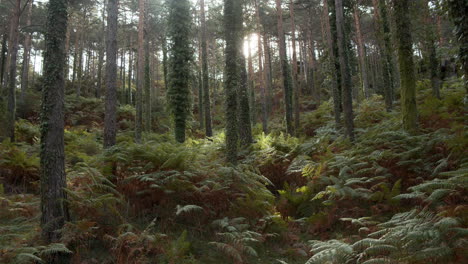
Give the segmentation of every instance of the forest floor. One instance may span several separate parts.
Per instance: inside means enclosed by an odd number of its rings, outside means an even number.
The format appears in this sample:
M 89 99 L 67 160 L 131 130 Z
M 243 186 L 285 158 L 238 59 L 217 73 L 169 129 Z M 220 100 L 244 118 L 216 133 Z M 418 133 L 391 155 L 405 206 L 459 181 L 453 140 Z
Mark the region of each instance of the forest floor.
M 68 185 L 67 191 L 72 220 L 64 227 L 61 243 L 46 245 L 40 241 L 39 148 L 38 106 L 33 104 L 18 114 L 24 118 L 17 122 L 18 143 L 3 141 L 0 146 L 0 263 L 40 263 L 50 255 L 58 252 L 69 255 L 73 263 L 290 263 L 468 263 L 468 161 L 467 112 L 463 100 L 465 93 L 462 82 L 456 79 L 445 82 L 441 100 L 431 96 L 428 82 L 419 82 L 418 89 L 419 131 L 414 136 L 402 130 L 398 106 L 390 113 L 386 112 L 383 100 L 377 95 L 356 105 L 355 119 L 357 139 L 353 142 L 347 141 L 334 127 L 331 102 L 324 102 L 314 111 L 302 113 L 300 138 L 286 136 L 280 132 L 281 121 L 271 122 L 271 134 L 262 134 L 260 126 L 254 127 L 255 143 L 240 152 L 239 165 L 235 168 L 224 165 L 224 133 L 219 130 L 211 140 L 204 139 L 200 131 L 192 129 L 186 144 L 175 144 L 162 113 L 156 115 L 158 133 L 145 133 L 143 144 L 134 144 L 133 137 L 134 108 L 130 106 L 120 106 L 118 144 L 105 152 L 102 148 L 103 103 L 96 99 L 67 97 L 65 142 Z

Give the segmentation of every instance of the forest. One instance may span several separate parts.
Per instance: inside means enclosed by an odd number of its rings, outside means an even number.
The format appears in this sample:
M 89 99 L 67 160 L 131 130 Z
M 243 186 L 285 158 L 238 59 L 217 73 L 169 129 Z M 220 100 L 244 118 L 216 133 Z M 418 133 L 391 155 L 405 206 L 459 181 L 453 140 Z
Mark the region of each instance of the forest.
M 427 264 L 468 264 L 468 0 L 0 0 L 0 264 L 141 264 L 150 263 L 173 264 Z

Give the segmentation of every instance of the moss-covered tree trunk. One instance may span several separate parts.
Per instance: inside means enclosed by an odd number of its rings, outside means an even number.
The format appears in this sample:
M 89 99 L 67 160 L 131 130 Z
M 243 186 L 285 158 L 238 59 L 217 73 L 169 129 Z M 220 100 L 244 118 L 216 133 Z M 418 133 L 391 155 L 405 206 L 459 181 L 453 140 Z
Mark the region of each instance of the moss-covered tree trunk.
M 401 98 L 403 128 L 409 132 L 415 132 L 417 129 L 417 120 L 416 89 L 416 84 L 414 68 L 413 54 L 413 44 L 411 30 L 409 11 L 409 7 L 410 3 L 407 1 L 393 0 L 394 8 L 394 15 L 396 27 L 396 34 L 398 53 L 398 59 L 400 72 Z
M 201 35 L 201 40 L 202 76 L 202 82 L 203 88 L 202 92 L 203 100 L 203 109 L 205 125 L 204 123 L 205 130 L 206 137 L 213 137 L 212 125 L 211 108 L 211 104 L 209 84 L 208 57 L 207 42 L 206 22 L 205 11 L 205 0 L 200 0 L 201 14 L 201 22 L 202 30 Z
M 44 66 L 44 77 L 41 114 L 41 150 L 40 154 L 41 162 L 41 210 L 42 214 L 41 218 L 42 236 L 47 242 L 58 242 L 61 236 L 61 230 L 66 222 L 70 219 L 67 205 L 65 164 L 64 141 L 64 79 L 65 53 L 65 42 L 67 26 L 67 0 L 50 0 L 48 6 L 45 39 Z M 55 258 L 47 263 L 58 263 Z
M 190 102 L 189 98 L 190 90 L 189 86 L 190 82 L 190 62 L 192 58 L 192 50 L 190 46 L 191 40 L 191 31 L 190 33 L 191 21 L 190 4 L 188 0 L 180 0 L 176 1 L 171 1 L 169 5 L 169 19 L 168 23 L 169 31 L 169 35 L 171 42 L 169 64 L 170 64 L 168 97 L 175 127 L 175 139 L 179 142 L 184 142 L 186 138 L 186 121 L 189 114 L 190 106 Z
M 224 31 L 226 44 L 225 49 L 225 85 L 226 101 L 225 105 L 226 109 L 226 154 L 227 162 L 234 165 L 237 164 L 238 137 L 237 116 L 237 94 L 240 82 L 239 79 L 240 74 L 239 67 L 239 50 L 242 25 L 240 21 L 239 13 L 242 15 L 242 6 L 239 0 L 224 0 Z
M 106 84 L 105 107 L 104 136 L 104 147 L 108 148 L 116 144 L 117 122 L 116 118 L 117 112 L 117 40 L 118 10 L 118 0 L 108 0 L 107 11 L 108 14 L 107 19 L 107 34 L 106 41 L 107 45 L 106 50 Z
M 280 65 L 282 76 L 282 84 L 284 91 L 285 118 L 286 122 L 286 130 L 289 135 L 294 135 L 293 116 L 293 85 L 292 83 L 290 69 L 287 56 L 285 38 L 283 24 L 283 12 L 281 0 L 276 0 L 277 18 L 279 55 L 280 55 Z

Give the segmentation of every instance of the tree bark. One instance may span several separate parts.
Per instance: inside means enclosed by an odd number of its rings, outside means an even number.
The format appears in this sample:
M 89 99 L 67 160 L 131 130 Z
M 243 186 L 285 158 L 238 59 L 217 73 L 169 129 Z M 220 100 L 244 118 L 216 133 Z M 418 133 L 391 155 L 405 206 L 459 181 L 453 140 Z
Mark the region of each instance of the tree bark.
M 143 100 L 144 78 L 144 60 L 145 62 L 144 53 L 144 43 L 145 5 L 145 0 L 139 0 L 139 12 L 138 35 L 138 49 L 137 72 L 137 80 L 136 103 L 136 109 L 135 132 L 135 140 L 137 143 L 141 143 L 142 132 L 143 124 Z
M 278 27 L 278 41 L 280 57 L 280 61 L 284 93 L 285 115 L 287 133 L 290 135 L 294 135 L 293 118 L 293 86 L 291 82 L 291 76 L 287 58 L 285 38 L 283 24 L 283 12 L 281 4 L 281 0 L 276 0 L 277 17 Z
M 102 24 L 101 28 L 102 32 L 101 41 L 100 45 L 99 52 L 97 75 L 97 82 L 96 97 L 99 98 L 101 97 L 102 81 L 102 70 L 104 62 L 104 53 L 106 45 L 105 34 L 105 22 L 104 24 L 105 18 L 105 12 L 107 4 L 107 0 L 103 0 L 102 19 Z
M 265 84 L 268 82 L 267 79 L 268 78 L 267 73 L 263 66 L 263 60 L 264 54 L 263 56 L 262 41 L 262 36 L 261 23 L 259 11 L 258 0 L 255 0 L 255 4 L 256 22 L 258 38 L 257 46 L 258 50 L 258 61 L 260 77 L 259 78 L 259 83 L 261 92 L 262 100 L 262 129 L 265 134 L 268 133 L 268 99 Z M 266 64 L 265 67 L 266 69 Z
M 373 0 L 374 10 L 376 16 L 376 20 L 378 25 L 378 38 L 378 44 L 381 56 L 382 63 L 383 77 L 383 87 L 384 95 L 387 111 L 391 111 L 393 107 L 393 93 L 394 87 L 393 76 L 394 78 L 393 69 L 392 57 L 391 40 L 390 29 L 387 14 L 387 8 L 384 0 Z
M 104 147 L 107 148 L 114 146 L 116 144 L 117 124 L 117 50 L 118 49 L 117 42 L 118 11 L 118 0 L 108 0 L 107 9 L 107 21 L 106 54 L 106 83 L 105 106 L 104 136 Z
M 332 84 L 332 94 L 334 106 L 334 114 L 335 124 L 338 129 L 341 125 L 340 124 L 341 101 L 339 89 L 339 84 L 337 75 L 335 64 L 336 59 L 334 46 L 335 46 L 332 35 L 330 21 L 329 11 L 328 4 L 328 0 L 323 0 L 324 8 L 325 13 L 324 18 L 325 23 L 324 24 L 326 31 L 328 48 L 330 60 L 333 69 L 331 70 Z
M 298 80 L 298 69 L 296 39 L 296 32 L 295 15 L 295 11 L 294 4 L 293 0 L 290 0 L 290 11 L 291 23 L 292 45 L 292 78 L 293 82 L 294 104 L 294 125 L 296 133 L 299 129 L 300 123 L 300 105 L 299 101 L 300 93 L 300 88 Z
M 9 72 L 8 76 L 7 99 L 7 123 L 6 136 L 10 138 L 11 142 L 15 142 L 15 129 L 16 107 L 16 78 L 18 46 L 19 36 L 19 26 L 21 11 L 21 0 L 16 0 L 11 21 L 10 22 L 10 36 L 8 45 L 9 49 Z
M 0 85 L 2 85 L 4 81 L 4 77 L 5 69 L 7 58 L 7 54 L 8 50 L 7 45 L 8 37 L 7 33 L 4 33 L 2 39 L 2 43 L 1 52 L 0 57 L 1 55 L 0 62 Z
M 21 87 L 21 91 L 20 102 L 24 104 L 24 99 L 29 83 L 30 58 L 31 42 L 32 38 L 32 33 L 26 33 L 24 43 L 24 50 L 23 59 L 22 70 Z M 28 7 L 27 20 L 26 25 L 28 28 L 31 24 L 32 9 L 33 5 L 33 0 L 30 0 L 30 2 Z
M 241 32 L 242 26 L 239 15 L 242 15 L 242 7 L 240 1 L 234 0 L 224 0 L 224 31 L 226 44 L 225 49 L 225 79 L 226 101 L 226 150 L 227 162 L 234 165 L 237 164 L 238 134 L 237 103 L 237 95 L 239 84 L 240 84 L 239 79 L 240 74 L 239 67 L 239 48 L 241 40 Z
M 359 64 L 361 75 L 361 81 L 363 93 L 365 97 L 365 98 L 369 98 L 371 93 L 369 88 L 367 68 L 366 58 L 366 54 L 361 27 L 360 16 L 359 5 L 360 1 L 358 1 L 355 6 L 354 9 L 354 19 L 356 30 L 356 40 L 358 48 Z
M 352 87 L 350 69 L 349 63 L 348 54 L 346 50 L 344 16 L 343 0 L 335 0 L 336 17 L 338 50 L 339 50 L 339 57 L 341 73 L 341 78 L 342 96 L 344 117 L 346 132 L 347 137 L 352 141 L 354 141 L 354 117 L 353 113 L 352 96 Z
M 417 129 L 417 121 L 416 90 L 416 83 L 414 70 L 413 51 L 413 44 L 411 30 L 409 11 L 409 1 L 402 1 L 394 0 L 394 15 L 396 27 L 396 34 L 398 53 L 398 57 L 400 73 L 401 91 L 401 98 L 402 114 L 403 128 L 410 133 L 414 133 Z
M 42 214 L 41 218 L 42 236 L 48 243 L 54 242 L 58 243 L 61 236 L 61 231 L 66 221 L 70 219 L 67 205 L 65 164 L 64 137 L 64 68 L 66 59 L 65 50 L 65 42 L 67 27 L 67 0 L 50 0 L 48 6 L 45 40 L 44 65 L 44 79 L 42 100 L 41 129 L 41 207 Z M 60 260 L 58 256 L 54 256 L 46 263 L 58 263 Z
M 205 14 L 205 0 L 200 0 L 201 12 L 201 25 L 202 29 L 201 36 L 201 48 L 202 52 L 201 56 L 202 60 L 202 78 L 203 92 L 202 90 L 203 99 L 205 128 L 205 133 L 207 137 L 213 137 L 212 125 L 211 108 L 211 104 L 209 84 L 208 57 L 207 44 L 206 19 Z
M 248 46 L 248 63 L 247 61 L 248 69 L 248 76 L 247 81 L 248 95 L 249 101 L 250 115 L 250 119 L 253 127 L 256 123 L 256 110 L 255 103 L 256 105 L 255 96 L 255 79 L 253 65 L 253 59 L 251 45 L 251 35 L 249 35 L 248 38 L 247 42 Z M 239 51 L 242 57 L 245 59 L 245 56 L 243 52 L 243 40 Z M 241 70 L 243 70 L 242 67 Z

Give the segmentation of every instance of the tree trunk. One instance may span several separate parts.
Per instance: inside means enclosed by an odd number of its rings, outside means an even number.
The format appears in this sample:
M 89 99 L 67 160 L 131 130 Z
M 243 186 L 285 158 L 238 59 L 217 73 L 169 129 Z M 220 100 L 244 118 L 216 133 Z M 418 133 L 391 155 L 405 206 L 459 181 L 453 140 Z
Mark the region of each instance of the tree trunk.
M 118 10 L 118 0 L 108 0 L 107 9 L 107 21 L 106 54 L 106 83 L 105 106 L 104 136 L 104 147 L 107 148 L 114 146 L 116 144 L 117 124 L 117 52 L 118 48 L 117 43 Z
M 64 138 L 64 68 L 66 59 L 65 50 L 65 43 L 67 27 L 67 0 L 49 0 L 46 28 L 44 60 L 44 79 L 42 100 L 41 127 L 41 208 L 42 214 L 41 218 L 42 236 L 47 243 L 58 243 L 61 236 L 61 231 L 66 221 L 70 219 L 67 205 L 65 163 Z M 60 256 L 56 255 L 48 259 L 47 263 L 60 263 Z
M 97 76 L 97 82 L 96 97 L 99 98 L 101 97 L 102 81 L 102 70 L 104 62 L 104 53 L 106 45 L 106 41 L 104 36 L 105 34 L 105 22 L 104 24 L 105 16 L 105 12 L 107 4 L 107 0 L 103 0 L 102 19 L 102 33 L 100 47 L 99 52 Z
M 267 109 L 268 115 L 272 115 L 273 109 L 274 109 L 273 94 L 273 88 L 272 69 L 271 52 L 267 35 L 264 28 L 262 36 L 263 36 L 263 45 L 265 53 L 265 76 L 266 80 L 267 102 Z
M 337 31 L 337 41 L 339 53 L 339 57 L 341 73 L 341 78 L 342 94 L 344 117 L 346 132 L 347 137 L 349 137 L 351 141 L 354 141 L 354 130 L 352 96 L 352 87 L 351 78 L 348 55 L 346 48 L 345 35 L 344 16 L 343 0 L 335 0 L 336 19 Z
M 361 27 L 360 16 L 359 5 L 359 1 L 357 2 L 354 8 L 354 19 L 356 30 L 356 37 L 358 49 L 359 63 L 360 70 L 361 74 L 361 82 L 364 96 L 367 98 L 371 97 L 370 96 L 370 91 L 369 87 L 368 78 L 366 58 L 366 52 L 364 44 L 362 32 Z
M 151 79 L 150 56 L 150 49 L 149 40 L 150 39 L 146 38 L 145 45 L 145 56 L 144 89 L 144 115 L 145 131 L 150 132 L 152 129 L 152 119 L 151 112 L 152 108 L 151 105 L 152 101 L 151 86 Z M 147 5 L 148 3 L 149 2 L 144 3 Z M 146 22 L 146 26 L 147 28 L 147 24 Z
M 290 0 L 290 9 L 291 23 L 292 45 L 292 76 L 293 82 L 294 104 L 294 125 L 296 133 L 299 129 L 300 123 L 300 105 L 299 101 L 300 93 L 300 88 L 298 80 L 298 68 L 297 55 L 296 38 L 296 34 L 295 13 L 294 4 L 293 0 Z
M 278 41 L 280 57 L 280 61 L 284 93 L 285 107 L 285 115 L 287 132 L 290 136 L 294 134 L 293 121 L 293 90 L 292 92 L 293 86 L 291 80 L 291 76 L 287 58 L 285 38 L 283 24 L 283 12 L 281 4 L 281 0 L 276 0 L 277 17 L 278 25 Z
M 144 78 L 144 64 L 145 60 L 144 55 L 144 36 L 145 12 L 145 0 L 139 0 L 139 12 L 138 35 L 138 49 L 137 72 L 137 80 L 136 103 L 136 109 L 135 132 L 135 140 L 137 143 L 141 143 L 142 132 L 143 122 L 143 100 Z
M 9 68 L 7 94 L 7 124 L 6 135 L 11 139 L 11 143 L 15 141 L 15 129 L 16 107 L 16 78 L 18 46 L 19 34 L 19 26 L 21 11 L 21 0 L 16 0 L 11 21 L 10 22 L 10 36 L 8 45 L 9 49 Z
M 328 43 L 330 61 L 332 65 L 331 75 L 332 79 L 332 94 L 334 106 L 334 112 L 335 124 L 338 129 L 341 123 L 340 119 L 340 115 L 341 101 L 339 89 L 339 84 L 337 75 L 335 64 L 336 59 L 334 46 L 335 46 L 332 35 L 330 21 L 331 20 L 329 15 L 328 0 L 324 0 L 324 10 L 325 14 L 324 16 L 325 26 L 327 38 L 327 45 Z
M 238 94 L 239 108 L 238 120 L 239 138 L 241 146 L 246 146 L 250 145 L 253 141 L 252 135 L 251 120 L 251 115 L 248 91 L 249 93 L 249 79 L 247 73 L 246 67 L 245 56 L 243 53 L 243 42 L 239 42 L 239 50 L 238 52 L 239 56 L 240 78 L 240 82 Z
M 238 130 L 237 126 L 238 122 L 237 115 L 237 96 L 239 84 L 240 84 L 239 79 L 240 74 L 239 67 L 239 48 L 241 40 L 241 34 L 242 24 L 239 15 L 242 15 L 242 6 L 239 0 L 224 0 L 224 31 L 226 44 L 225 49 L 225 79 L 226 101 L 226 150 L 227 162 L 234 165 L 237 164 L 238 134 Z
M 262 129 L 265 134 L 268 133 L 268 99 L 265 85 L 268 81 L 267 82 L 268 75 L 267 77 L 267 72 L 263 67 L 263 60 L 262 37 L 261 22 L 259 12 L 258 0 L 255 0 L 255 8 L 257 27 L 258 40 L 257 44 L 258 52 L 258 61 L 260 77 L 259 78 L 259 83 L 261 92 L 262 100 Z M 266 64 L 265 67 L 266 69 Z
M 28 90 L 30 63 L 31 38 L 32 34 L 33 33 L 26 33 L 24 42 L 24 46 L 23 63 L 22 68 L 21 89 L 21 93 L 20 102 L 24 104 L 24 99 L 27 88 Z M 29 7 L 28 5 L 28 10 L 26 26 L 29 27 L 31 24 L 31 19 L 33 3 L 33 0 L 30 0 Z
M 401 91 L 402 120 L 404 129 L 413 134 L 417 129 L 417 120 L 416 91 L 416 84 L 414 68 L 413 54 L 413 44 L 411 30 L 409 11 L 409 1 L 394 1 L 394 15 L 396 27 L 396 34 L 398 53 L 398 57 L 400 73 Z
M 133 105 L 133 94 L 132 87 L 133 69 L 133 54 L 131 36 L 129 39 L 129 60 L 128 79 L 128 101 L 130 105 Z
M 2 85 L 4 81 L 5 65 L 6 67 L 7 55 L 8 50 L 7 47 L 8 35 L 5 33 L 4 32 L 2 39 L 2 43 L 1 52 L 0 57 L 1 55 L 0 62 L 0 85 Z
M 202 78 L 203 92 L 202 90 L 203 99 L 205 127 L 205 132 L 207 137 L 212 137 L 213 135 L 212 127 L 211 106 L 210 94 L 209 83 L 208 60 L 207 41 L 206 23 L 205 10 L 205 5 L 204 0 L 200 0 L 201 12 L 201 24 L 202 30 L 201 34 L 202 66 Z
M 174 133 L 176 141 L 180 143 L 185 142 L 186 138 L 187 119 L 189 115 L 190 107 L 190 87 L 191 71 L 192 51 L 190 46 L 191 38 L 190 40 L 191 32 L 190 25 L 191 17 L 189 0 L 170 1 L 169 3 L 168 34 L 171 41 L 170 60 L 169 83 L 170 83 L 167 95 L 174 125 Z
M 249 34 L 248 39 L 248 63 L 247 61 L 248 67 L 248 74 L 247 83 L 249 103 L 250 113 L 250 119 L 253 127 L 256 123 L 256 110 L 255 103 L 256 105 L 255 98 L 255 81 L 253 65 L 253 59 L 251 47 L 251 37 Z M 245 56 L 243 52 L 243 40 L 239 51 L 242 57 L 245 59 Z M 243 70 L 241 67 L 241 71 Z
M 378 44 L 381 56 L 382 63 L 383 77 L 383 87 L 384 95 L 387 111 L 391 111 L 393 107 L 393 89 L 394 91 L 392 57 L 391 40 L 390 29 L 388 20 L 387 15 L 387 8 L 384 0 L 373 0 L 374 10 L 376 16 L 376 20 L 378 25 L 378 38 Z

